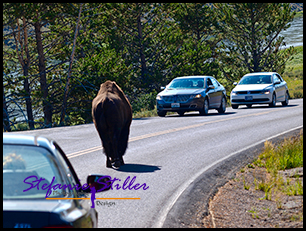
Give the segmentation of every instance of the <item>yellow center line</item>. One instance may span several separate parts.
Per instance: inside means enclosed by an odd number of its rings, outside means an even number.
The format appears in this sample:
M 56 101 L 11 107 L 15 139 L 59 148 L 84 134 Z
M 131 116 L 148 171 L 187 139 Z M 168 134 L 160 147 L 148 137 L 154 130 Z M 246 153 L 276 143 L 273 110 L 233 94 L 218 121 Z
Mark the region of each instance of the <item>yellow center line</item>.
M 102 146 L 98 146 L 96 147 L 95 147 L 84 150 L 69 154 L 67 154 L 67 157 L 70 158 L 76 157 L 81 155 L 96 151 L 101 150 L 102 148 Z
M 193 128 L 199 127 L 210 124 L 227 121 L 236 119 L 249 117 L 254 116 L 258 116 L 266 114 L 277 111 L 282 110 L 289 109 L 287 108 L 279 108 L 281 109 L 277 109 L 269 111 L 262 112 L 251 114 L 238 116 L 227 118 L 222 119 L 214 121 L 210 121 L 196 124 L 182 127 L 178 128 L 175 128 L 163 131 L 156 132 L 143 135 L 135 137 L 129 138 L 129 142 L 131 142 L 144 139 L 162 135 Z M 92 152 L 100 150 L 102 150 L 102 146 L 103 145 L 99 146 L 80 151 L 73 153 L 67 155 L 68 158 L 72 158 Z M 297 106 L 300 107 L 302 106 Z

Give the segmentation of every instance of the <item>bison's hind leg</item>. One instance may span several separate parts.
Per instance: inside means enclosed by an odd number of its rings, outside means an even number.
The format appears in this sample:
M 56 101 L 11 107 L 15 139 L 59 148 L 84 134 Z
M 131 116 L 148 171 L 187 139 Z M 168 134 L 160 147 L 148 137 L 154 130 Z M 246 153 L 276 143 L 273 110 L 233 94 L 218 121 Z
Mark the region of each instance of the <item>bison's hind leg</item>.
M 120 156 L 120 164 L 123 165 L 125 164 L 122 156 Z
M 106 155 L 106 167 L 108 168 L 112 168 L 112 165 L 110 160 Z
M 129 132 L 129 128 L 130 127 L 126 126 L 122 129 L 121 135 L 120 133 L 120 138 L 118 146 L 119 159 L 122 166 L 123 165 L 125 164 L 123 159 L 123 155 L 124 155 L 127 148 L 128 142 Z
M 110 158 L 106 153 L 104 153 L 106 157 L 106 167 L 108 168 L 112 168 L 112 166 Z
M 111 160 L 110 155 L 111 157 L 112 148 L 110 144 L 108 143 L 110 142 L 105 141 L 101 143 L 103 143 L 103 151 L 106 157 L 106 167 L 108 168 L 112 168 Z
M 117 159 L 113 165 L 113 168 L 118 169 L 121 165 L 120 161 L 118 160 Z

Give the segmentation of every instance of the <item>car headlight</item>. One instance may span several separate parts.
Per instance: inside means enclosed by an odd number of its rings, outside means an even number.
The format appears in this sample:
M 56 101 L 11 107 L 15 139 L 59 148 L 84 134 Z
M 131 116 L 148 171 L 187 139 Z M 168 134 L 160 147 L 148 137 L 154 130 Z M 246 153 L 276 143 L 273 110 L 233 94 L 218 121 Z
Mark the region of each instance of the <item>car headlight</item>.
M 158 95 L 156 96 L 156 100 L 162 100 L 162 96 Z
M 191 99 L 196 98 L 201 98 L 203 96 L 200 94 L 196 94 L 198 95 L 191 95 L 190 97 Z
M 231 94 L 232 95 L 237 95 L 237 92 L 236 91 L 232 91 Z
M 266 94 L 266 95 L 270 93 L 270 89 L 265 89 L 267 90 L 264 90 L 260 93 L 262 94 Z

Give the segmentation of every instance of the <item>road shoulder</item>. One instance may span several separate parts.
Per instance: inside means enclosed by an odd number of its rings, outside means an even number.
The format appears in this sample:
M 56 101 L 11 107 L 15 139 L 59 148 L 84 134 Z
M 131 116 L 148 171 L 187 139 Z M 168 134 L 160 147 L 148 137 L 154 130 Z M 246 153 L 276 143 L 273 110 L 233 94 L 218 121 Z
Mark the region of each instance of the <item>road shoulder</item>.
M 303 195 L 289 196 L 280 192 L 268 194 L 270 198 L 266 199 L 266 195 L 264 191 L 260 190 L 256 190 L 256 186 L 254 182 L 269 179 L 270 174 L 266 172 L 265 168 L 245 166 L 241 171 L 237 172 L 235 178 L 231 180 L 221 187 L 209 203 L 209 215 L 204 218 L 201 223 L 201 227 L 210 228 L 294 228 L 303 228 Z M 299 172 L 300 176 L 299 181 L 302 181 L 303 172 L 303 168 L 290 169 Z M 293 185 L 296 178 L 292 178 L 289 184 Z
M 174 228 L 193 227 L 203 227 L 203 218 L 209 215 L 209 200 L 217 193 L 218 189 L 227 183 L 230 179 L 234 178 L 236 173 L 243 167 L 254 160 L 264 148 L 264 141 L 246 150 L 244 150 L 231 156 L 227 159 L 214 165 L 206 171 L 192 183 L 189 186 L 181 195 L 168 213 L 162 227 L 166 228 L 170 227 Z M 269 141 L 273 143 L 277 143 L 285 138 L 299 134 L 300 128 L 270 139 Z

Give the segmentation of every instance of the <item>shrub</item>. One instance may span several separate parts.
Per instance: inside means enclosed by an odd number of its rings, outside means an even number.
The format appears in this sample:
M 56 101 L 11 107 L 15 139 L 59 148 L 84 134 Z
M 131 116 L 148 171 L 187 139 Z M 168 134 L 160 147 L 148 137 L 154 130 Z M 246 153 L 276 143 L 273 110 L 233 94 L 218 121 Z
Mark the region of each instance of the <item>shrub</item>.
M 154 92 L 146 93 L 142 93 L 138 95 L 133 99 L 131 100 L 131 104 L 133 112 L 134 113 L 146 110 L 153 110 L 156 103 L 156 92 L 152 91 Z
M 275 172 L 279 170 L 283 170 L 298 167 L 303 167 L 303 133 L 299 137 L 295 137 L 286 139 L 279 145 L 276 147 L 269 142 L 265 142 L 265 149 L 263 153 L 259 157 L 259 159 L 263 160 L 265 166 L 269 172 Z

